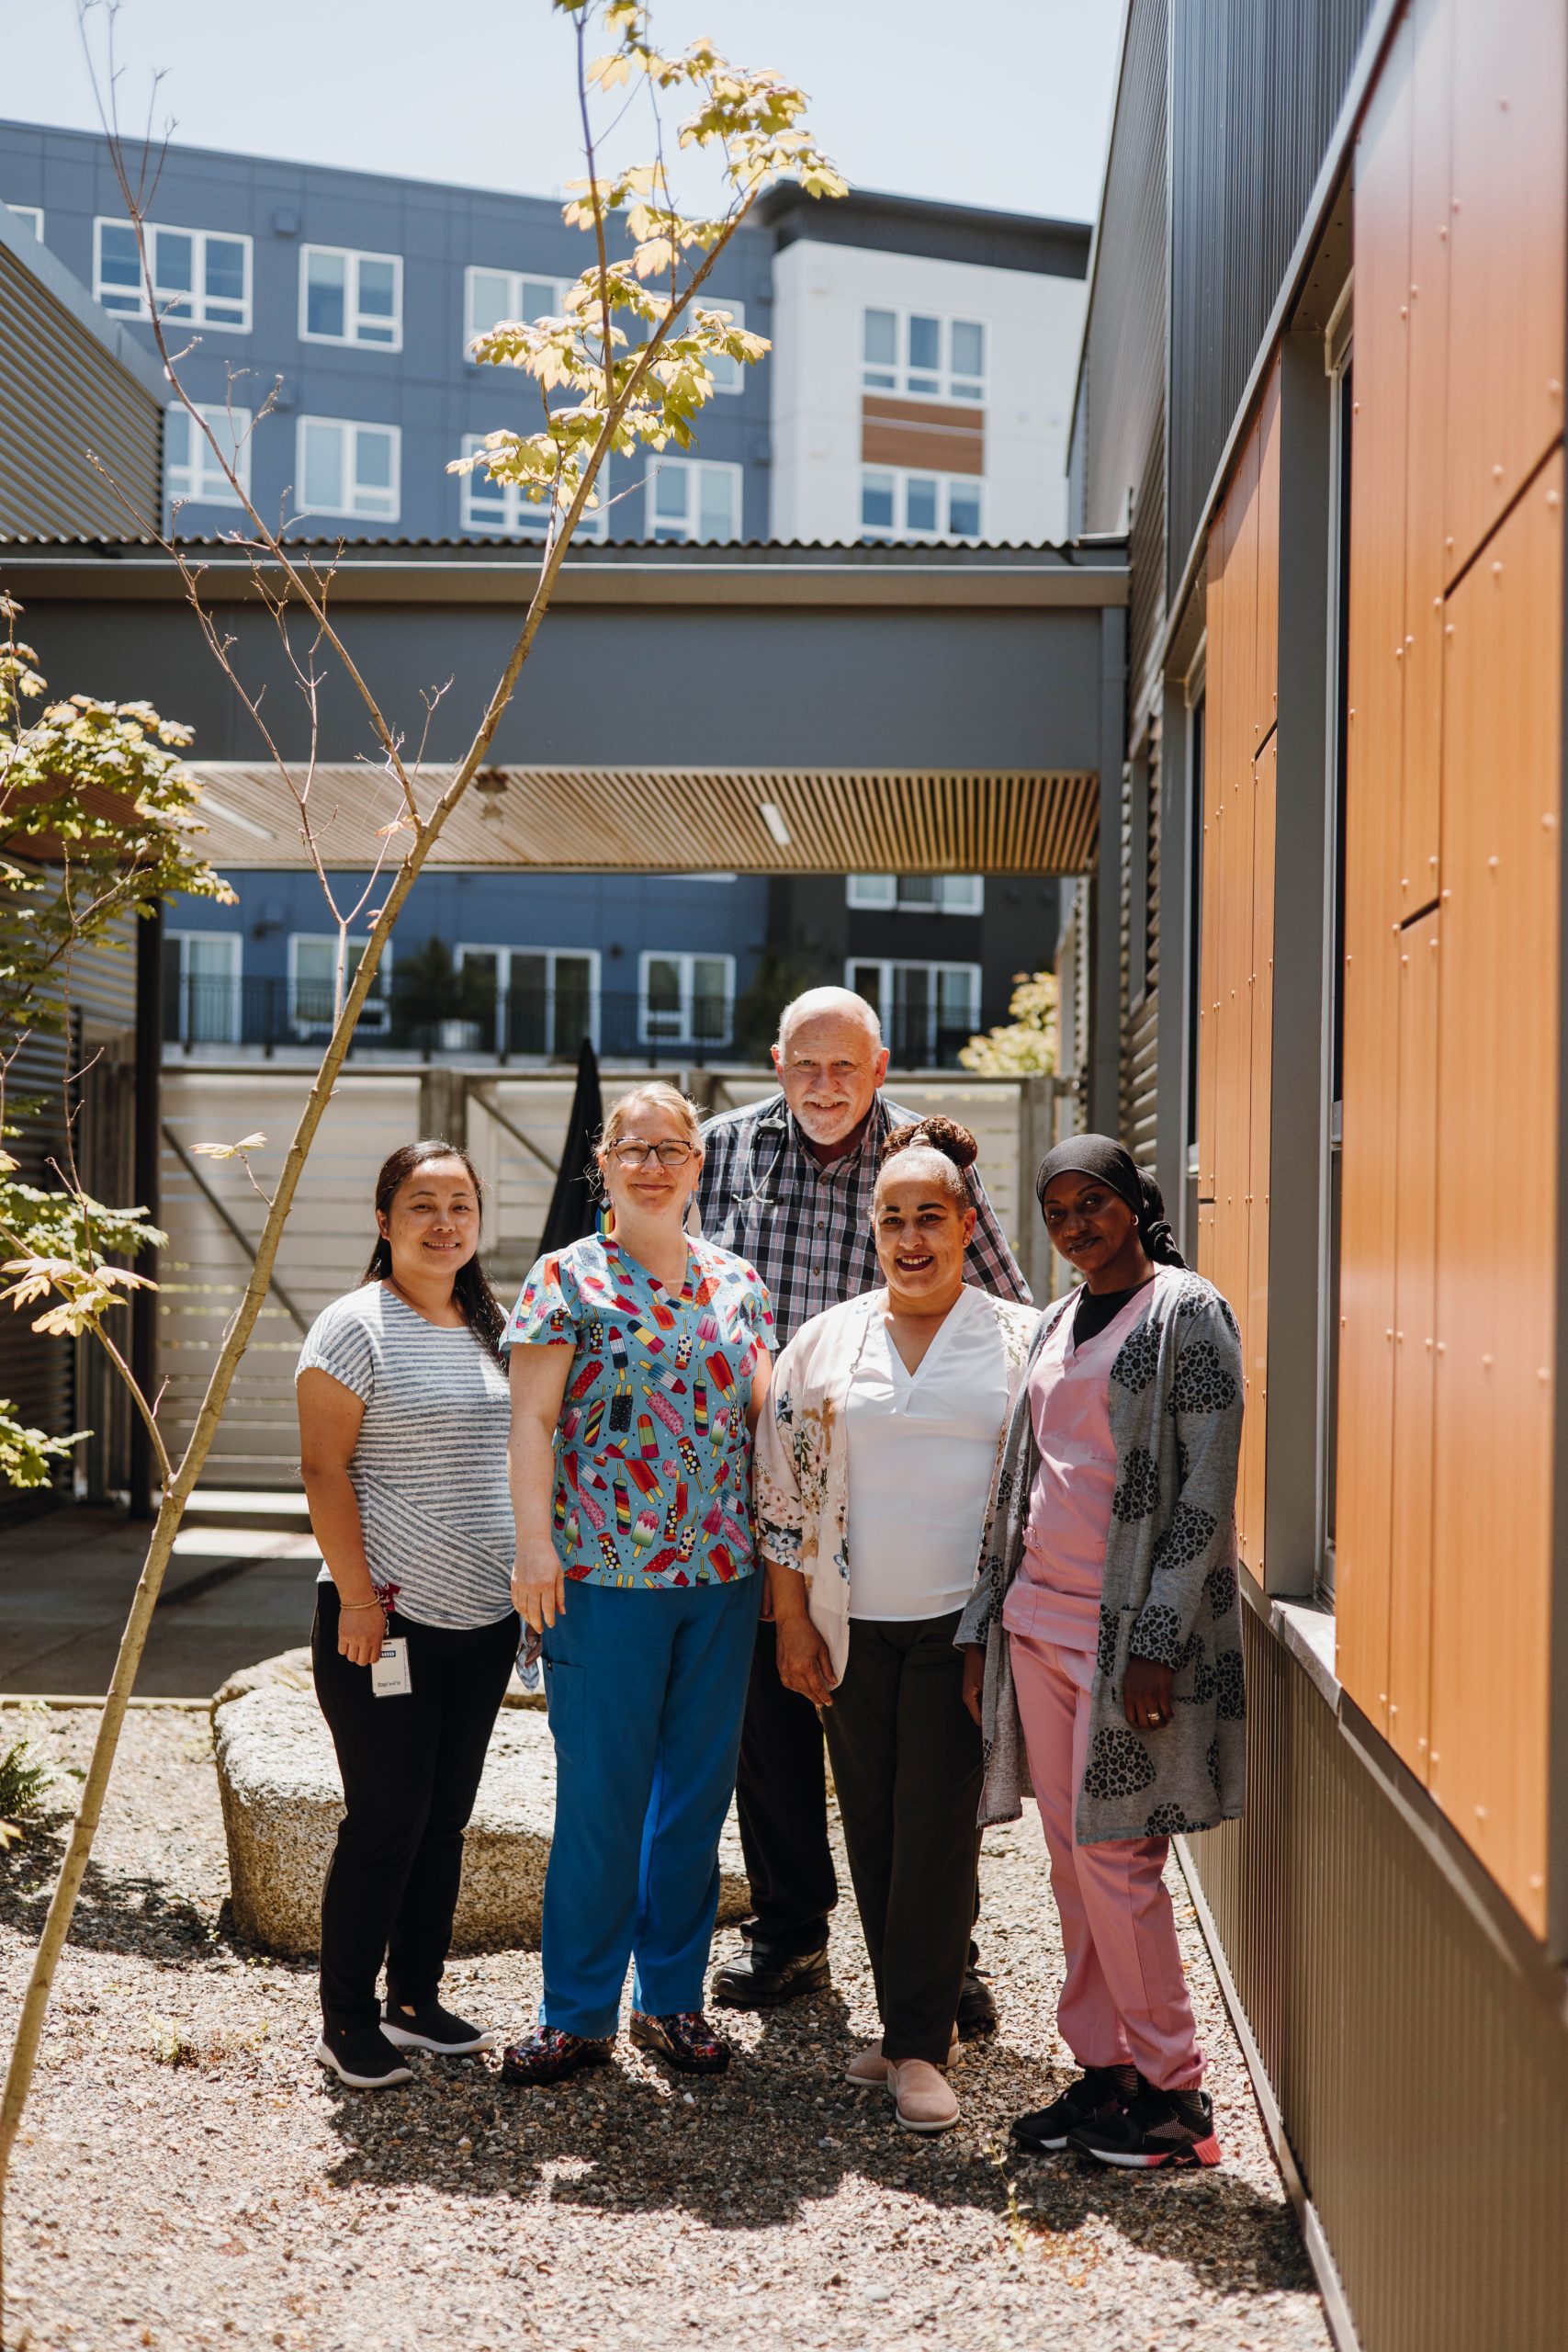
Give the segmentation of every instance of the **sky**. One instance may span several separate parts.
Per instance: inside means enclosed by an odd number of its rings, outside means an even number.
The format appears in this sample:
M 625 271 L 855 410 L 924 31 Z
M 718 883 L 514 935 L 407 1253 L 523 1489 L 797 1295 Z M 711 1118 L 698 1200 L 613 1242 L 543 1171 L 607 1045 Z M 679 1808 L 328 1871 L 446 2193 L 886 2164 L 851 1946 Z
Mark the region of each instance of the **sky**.
M 121 126 L 141 128 L 158 68 L 153 126 L 183 143 L 549 197 L 581 170 L 570 25 L 544 0 L 119 0 L 114 29 Z M 947 201 L 1088 220 L 1097 210 L 1114 83 L 1122 0 L 990 0 L 984 9 L 943 0 L 654 0 L 654 37 L 667 48 L 706 34 L 739 64 L 773 66 L 811 94 L 810 130 L 854 186 Z M 75 0 L 0 0 L 0 117 L 60 126 L 97 129 L 92 80 L 83 56 Z M 104 53 L 105 8 L 89 10 L 96 50 Z

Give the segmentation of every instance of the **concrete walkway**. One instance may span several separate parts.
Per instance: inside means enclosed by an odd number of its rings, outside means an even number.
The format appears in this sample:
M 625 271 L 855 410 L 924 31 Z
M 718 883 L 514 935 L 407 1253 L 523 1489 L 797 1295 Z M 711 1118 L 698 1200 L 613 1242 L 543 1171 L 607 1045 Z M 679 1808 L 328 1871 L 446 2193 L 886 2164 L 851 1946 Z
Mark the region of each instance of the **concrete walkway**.
M 299 1496 L 198 1496 L 177 1539 L 137 1684 L 140 1696 L 206 1699 L 232 1671 L 309 1639 L 320 1556 Z M 106 1690 L 143 1560 L 150 1529 L 112 1510 L 65 1506 L 7 1529 L 0 1536 L 0 1691 L 16 1694 L 99 1695 Z

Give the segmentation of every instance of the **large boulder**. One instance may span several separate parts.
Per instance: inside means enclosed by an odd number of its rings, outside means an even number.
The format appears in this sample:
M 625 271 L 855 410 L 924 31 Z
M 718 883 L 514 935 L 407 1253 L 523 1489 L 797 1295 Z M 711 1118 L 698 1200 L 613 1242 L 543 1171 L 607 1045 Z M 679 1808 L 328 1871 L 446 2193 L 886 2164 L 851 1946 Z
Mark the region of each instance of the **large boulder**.
M 230 1860 L 233 1920 L 241 1934 L 276 1953 L 304 1958 L 319 1950 L 320 1896 L 343 1808 L 335 1752 L 298 1653 L 286 1654 L 225 1686 L 214 1702 L 213 1735 Z M 537 1943 L 555 1801 L 554 1753 L 545 1713 L 533 1708 L 502 1709 L 492 1736 L 466 1846 L 453 1949 L 467 1951 Z M 750 1904 L 733 1814 L 721 1841 L 720 1920 L 744 1918 Z

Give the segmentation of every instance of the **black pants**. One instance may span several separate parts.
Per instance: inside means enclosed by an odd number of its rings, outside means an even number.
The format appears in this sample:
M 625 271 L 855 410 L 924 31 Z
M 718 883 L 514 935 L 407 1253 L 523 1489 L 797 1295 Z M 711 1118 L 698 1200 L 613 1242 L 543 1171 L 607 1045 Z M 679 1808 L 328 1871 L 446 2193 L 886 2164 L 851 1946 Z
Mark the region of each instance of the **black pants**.
M 513 1611 L 491 1626 L 454 1632 L 414 1623 L 393 1614 L 389 1631 L 408 1640 L 411 1688 L 407 1694 L 377 1698 L 368 1668 L 353 1665 L 337 1652 L 339 1599 L 334 1585 L 321 1584 L 311 1644 L 315 1689 L 337 1751 L 346 1808 L 322 1892 L 321 1997 L 325 2022 L 340 2029 L 378 2022 L 377 1979 L 386 1960 L 389 2000 L 414 2006 L 436 1994 L 448 1948 L 460 1881 L 464 1832 L 475 1801 L 489 1741 L 518 1648 L 520 1622 Z
M 982 1779 L 980 1733 L 961 1700 L 963 1654 L 953 1646 L 957 1612 L 929 1621 L 852 1622 L 848 1665 L 826 1716 L 826 1732 L 856 1898 L 874 1980 L 886 2057 L 945 2064 L 961 1991 L 975 1912 L 980 1835 L 976 1818 Z
M 738 1816 L 750 1888 L 757 1939 L 793 1956 L 826 1948 L 829 1915 L 838 1901 L 838 1885 L 829 1843 L 821 1720 L 813 1702 L 784 1687 L 778 1675 L 774 1624 L 765 1620 L 759 1625 L 743 1722 L 737 1785 Z

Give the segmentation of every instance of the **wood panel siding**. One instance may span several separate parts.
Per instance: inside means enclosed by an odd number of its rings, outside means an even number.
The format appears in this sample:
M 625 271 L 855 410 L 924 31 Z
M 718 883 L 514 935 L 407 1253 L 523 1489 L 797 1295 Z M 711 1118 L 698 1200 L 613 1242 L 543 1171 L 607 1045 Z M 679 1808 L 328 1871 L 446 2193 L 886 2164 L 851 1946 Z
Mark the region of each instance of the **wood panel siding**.
M 1563 335 L 1565 72 L 1562 13 L 1469 0 L 1414 0 L 1396 31 L 1357 140 L 1346 869 L 1344 1104 L 1337 1550 L 1339 1677 L 1537 1933 L 1545 1932 L 1556 1154 L 1556 1059 L 1562 971 L 1557 917 L 1562 604 L 1560 368 Z M 1506 1216 L 1497 1215 L 1498 1160 L 1476 1153 L 1475 1137 L 1507 1134 Z
M 1435 911 L 1409 925 L 1401 934 L 1397 1046 L 1397 1162 L 1399 1181 L 1394 1286 L 1393 1398 L 1387 1726 L 1389 1740 L 1417 1777 L 1427 1780 L 1430 1703 L 1431 1574 L 1436 1295 L 1439 956 L 1438 914 Z
M 862 460 L 867 464 L 928 469 L 947 473 L 979 476 L 985 471 L 985 410 L 980 408 L 930 401 L 903 401 L 869 393 L 863 395 Z
M 1401 779 L 1403 763 L 1406 433 L 1412 127 L 1411 32 L 1407 19 L 1396 38 L 1357 141 L 1355 165 L 1356 312 L 1351 488 L 1345 859 L 1344 1087 L 1336 1566 L 1339 1672 L 1345 1686 L 1380 1729 L 1387 1730 L 1393 1409 L 1395 1223 L 1397 1176 Z
M 1253 768 L 1250 972 L 1248 1175 L 1245 1198 L 1246 1292 L 1235 1302 L 1242 1331 L 1246 1389 L 1242 1492 L 1246 1503 L 1237 1521 L 1242 1555 L 1260 1580 L 1264 1570 L 1265 1478 L 1268 1381 L 1269 1191 L 1277 739 L 1270 724 L 1269 737 Z
M 1440 1057 L 1438 1085 L 1437 1347 L 1429 1788 L 1537 1933 L 1545 1930 L 1551 1520 L 1554 1465 L 1552 1409 L 1559 996 L 1558 877 L 1563 466 L 1560 452 L 1504 523 L 1449 601 L 1445 696 Z
M 1267 1408 L 1269 1187 L 1270 1137 L 1276 743 L 1274 713 L 1279 603 L 1279 369 L 1274 370 L 1213 527 L 1209 548 L 1200 1032 L 1200 1266 L 1231 1303 L 1242 1329 L 1247 1405 L 1235 1508 L 1242 1555 L 1256 1575 L 1263 1575 Z
M 1455 14 L 1448 339 L 1447 492 L 1448 578 L 1455 578 L 1563 429 L 1565 215 L 1568 211 L 1568 146 L 1563 95 L 1568 83 L 1568 11 L 1538 0 L 1461 0 Z
M 1449 569 L 1445 548 L 1444 485 L 1448 398 L 1448 285 L 1454 0 L 1417 0 L 1411 17 L 1412 153 L 1406 336 L 1408 357 L 1404 668 L 1404 748 L 1399 864 L 1400 913 L 1405 920 L 1437 898 L 1438 886 L 1443 590 Z
M 1280 373 L 1276 366 L 1266 389 L 1258 429 L 1258 487 L 1257 502 L 1257 586 L 1251 748 L 1256 753 L 1276 723 L 1278 705 L 1279 644 L 1280 471 Z

